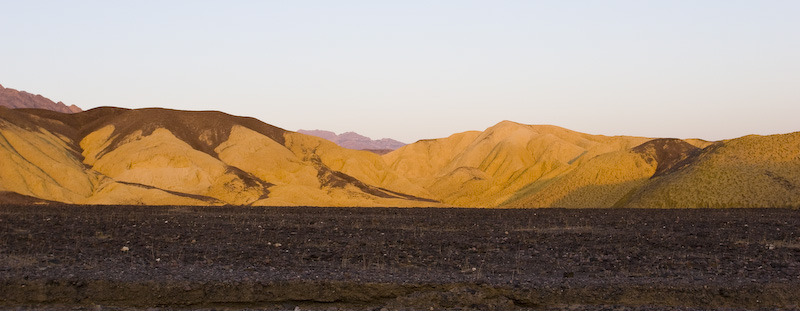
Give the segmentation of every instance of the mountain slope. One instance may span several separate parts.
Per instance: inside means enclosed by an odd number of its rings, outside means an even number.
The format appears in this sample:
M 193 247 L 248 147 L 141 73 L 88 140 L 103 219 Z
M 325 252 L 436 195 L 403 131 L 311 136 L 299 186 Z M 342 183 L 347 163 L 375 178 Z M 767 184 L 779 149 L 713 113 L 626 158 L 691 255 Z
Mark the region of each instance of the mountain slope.
M 654 176 L 664 173 L 697 154 L 699 149 L 691 144 L 677 139 L 654 139 L 630 149 L 606 153 L 596 156 L 568 173 L 537 184 L 533 184 L 517 192 L 513 198 L 503 204 L 509 207 L 568 207 L 572 208 L 591 207 L 620 207 L 626 205 L 628 196 L 647 183 Z
M 76 131 L 60 122 L 24 112 L 24 110 L 10 110 L 0 106 L 0 156 L 3 160 L 0 170 L 0 191 L 4 191 L 51 201 L 85 204 L 162 204 L 169 201 L 175 204 L 208 204 L 204 201 L 175 195 L 161 190 L 118 183 L 90 169 L 81 161 L 80 150 L 74 140 Z M 29 110 L 50 114 L 61 114 L 44 110 Z M 129 195 L 121 196 L 124 192 Z
M 615 151 L 625 150 L 645 142 L 648 138 L 632 137 L 610 137 L 584 134 L 549 125 L 525 125 L 508 121 L 504 121 L 482 132 L 466 132 L 443 139 L 422 141 L 403 147 L 383 157 L 393 169 L 430 191 L 435 197 L 443 202 L 460 206 L 479 206 L 490 207 L 497 206 L 508 200 L 519 190 L 534 183 L 542 183 L 567 173 L 597 155 Z
M 466 132 L 442 139 L 422 141 L 404 147 L 383 157 L 399 173 L 425 188 L 437 199 L 452 205 L 482 207 L 667 207 L 764 207 L 769 206 L 796 207 L 800 205 L 800 133 L 766 136 L 749 136 L 721 142 L 709 142 L 697 139 L 655 139 L 636 137 L 611 137 L 583 134 L 552 126 L 525 125 L 504 121 L 482 132 Z
M 761 136 L 752 135 L 718 142 L 704 149 L 696 156 L 655 177 L 639 191 L 631 196 L 630 202 L 625 206 L 632 207 L 795 207 L 800 206 L 800 132 L 779 135 Z
M 0 128 L 4 158 L 15 159 L 14 165 L 4 165 L 0 172 L 0 190 L 61 202 L 89 204 L 190 204 L 380 206 L 403 206 L 436 205 L 435 201 L 419 197 L 428 193 L 393 173 L 376 154 L 344 149 L 322 139 L 286 131 L 251 118 L 236 117 L 217 112 L 196 112 L 155 109 L 131 110 L 105 107 L 75 114 L 66 114 L 36 109 L 2 110 Z
M 39 127 L 35 118 L 24 113 L 0 107 L 0 158 L 2 158 L 2 169 L 0 169 L 0 190 L 15 192 L 24 195 L 50 200 L 75 202 L 89 195 L 94 184 L 93 176 L 87 173 L 77 156 L 77 151 L 69 138 Z
M 80 108 L 74 105 L 67 106 L 61 102 L 56 103 L 40 95 L 31 94 L 24 91 L 19 91 L 9 88 L 5 88 L 0 84 L 0 106 L 14 109 L 19 108 L 30 108 L 45 109 L 65 113 L 73 113 L 82 111 Z

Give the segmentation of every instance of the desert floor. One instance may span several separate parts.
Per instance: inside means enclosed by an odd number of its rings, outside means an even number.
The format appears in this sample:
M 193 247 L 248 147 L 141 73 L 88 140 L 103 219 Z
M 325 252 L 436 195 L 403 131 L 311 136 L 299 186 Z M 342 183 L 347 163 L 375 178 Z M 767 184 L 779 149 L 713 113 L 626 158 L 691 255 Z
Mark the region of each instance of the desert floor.
M 28 206 L 0 205 L 0 309 L 23 310 L 157 310 L 161 309 L 342 310 L 735 310 L 800 307 L 800 211 L 789 209 L 662 210 L 600 209 L 527 209 L 515 210 L 461 209 L 190 207 L 92 206 Z

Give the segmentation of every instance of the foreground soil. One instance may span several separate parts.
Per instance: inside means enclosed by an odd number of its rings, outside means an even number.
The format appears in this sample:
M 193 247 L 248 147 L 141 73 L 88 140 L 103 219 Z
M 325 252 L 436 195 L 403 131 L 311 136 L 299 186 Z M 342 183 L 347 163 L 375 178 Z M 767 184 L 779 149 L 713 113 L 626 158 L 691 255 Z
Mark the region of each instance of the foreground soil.
M 355 310 L 497 310 L 524 309 L 563 310 L 722 310 L 800 308 L 800 210 L 782 209 L 667 210 L 595 209 L 497 210 L 459 209 L 315 208 L 72 206 L 40 206 L 0 205 L 0 309 L 91 310 L 164 309 Z

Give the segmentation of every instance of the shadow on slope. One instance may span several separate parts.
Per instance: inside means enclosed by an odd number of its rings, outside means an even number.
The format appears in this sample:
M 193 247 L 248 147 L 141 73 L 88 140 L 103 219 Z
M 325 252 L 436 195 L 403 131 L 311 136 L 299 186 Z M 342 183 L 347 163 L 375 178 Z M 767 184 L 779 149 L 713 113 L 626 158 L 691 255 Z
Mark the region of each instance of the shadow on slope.
M 661 175 L 656 177 L 631 198 L 630 207 L 669 207 L 690 208 L 705 207 L 712 208 L 735 207 L 796 207 L 800 206 L 800 142 L 800 132 L 786 134 L 763 136 L 752 135 L 714 143 L 681 162 Z
M 160 108 L 130 109 L 111 107 L 99 107 L 84 112 L 73 114 L 64 114 L 52 111 L 37 109 L 20 109 L 20 111 L 42 118 L 57 121 L 45 123 L 50 131 L 61 133 L 77 142 L 90 133 L 109 125 L 114 126 L 113 140 L 104 153 L 114 149 L 120 145 L 127 136 L 137 132 L 142 136 L 147 136 L 157 129 L 162 128 L 169 130 L 178 138 L 188 143 L 195 149 L 216 157 L 214 150 L 219 144 L 228 140 L 231 129 L 234 125 L 240 125 L 262 134 L 283 145 L 285 141 L 283 134 L 287 131 L 250 117 L 239 117 L 216 111 L 183 111 Z M 35 124 L 40 125 L 41 120 L 36 120 Z
M 575 208 L 598 207 L 624 207 L 638 189 L 648 183 L 651 179 L 690 164 L 701 150 L 684 141 L 677 139 L 653 139 L 628 150 L 601 154 L 590 159 L 564 175 L 554 178 L 535 182 L 524 187 L 503 205 L 514 207 L 564 207 Z
M 631 149 L 631 151 L 641 154 L 647 157 L 648 162 L 656 161 L 657 165 L 653 178 L 670 173 L 683 167 L 690 165 L 697 157 L 701 153 L 701 149 L 694 146 L 683 140 L 671 138 L 662 138 L 660 139 L 654 139 Z

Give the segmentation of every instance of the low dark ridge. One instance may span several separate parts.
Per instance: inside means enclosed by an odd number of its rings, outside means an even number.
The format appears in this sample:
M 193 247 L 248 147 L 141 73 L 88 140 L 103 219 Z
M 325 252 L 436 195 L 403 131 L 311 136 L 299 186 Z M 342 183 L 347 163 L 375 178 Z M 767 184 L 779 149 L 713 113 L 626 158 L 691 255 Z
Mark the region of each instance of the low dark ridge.
M 92 126 L 93 124 L 102 123 L 103 120 L 109 118 L 131 111 L 130 109 L 113 107 L 100 107 L 78 113 L 67 114 L 54 111 L 38 109 L 21 109 L 19 110 L 39 117 L 58 121 L 70 127 L 75 131 L 75 135 L 74 139 L 78 141 L 93 131 L 99 129 L 101 126 Z
M 30 108 L 0 111 L 0 118 L 9 118 L 15 124 L 29 130 L 34 130 L 42 128 L 52 133 L 62 135 L 72 140 L 73 151 L 81 158 L 80 153 L 81 149 L 79 145 L 80 140 L 91 132 L 100 128 L 97 124 L 102 124 L 104 120 L 124 113 L 130 111 L 129 109 L 110 107 L 99 107 L 87 111 L 76 113 L 63 113 L 51 110 Z
M 5 120 L 24 129 L 34 131 L 43 128 L 52 133 L 62 135 L 71 139 L 75 138 L 76 129 L 63 122 L 58 118 L 51 118 L 50 115 L 58 115 L 69 116 L 69 114 L 65 114 L 53 111 L 41 109 L 9 109 L 4 107 L 0 107 L 0 119 Z
M 164 189 L 148 185 L 141 184 L 121 181 L 116 181 L 117 183 L 148 189 L 160 190 L 170 194 L 182 197 L 194 199 L 202 201 L 213 204 L 222 204 L 226 203 L 215 198 L 206 196 L 185 193 L 174 191 Z
M 21 194 L 15 192 L 7 191 L 0 191 L 0 204 L 17 204 L 22 205 L 45 204 L 55 204 L 60 202 L 51 201 Z
M 0 120 L 13 124 L 27 130 L 34 130 L 40 127 L 33 121 L 32 117 L 25 113 L 20 109 L 11 109 L 4 107 L 0 106 Z M 0 126 L 3 126 L 1 122 Z
M 656 161 L 657 165 L 656 171 L 652 178 L 661 176 L 678 169 L 683 166 L 678 164 L 684 164 L 696 157 L 700 154 L 700 149 L 680 139 L 668 138 L 656 139 L 651 140 L 631 149 L 633 151 L 648 156 L 647 162 Z
M 24 112 L 30 114 L 43 118 L 55 120 L 59 121 L 75 129 L 78 129 L 91 122 L 99 118 L 121 113 L 125 111 L 129 111 L 130 109 L 110 107 L 99 107 L 90 110 L 71 114 L 67 114 L 50 110 L 30 108 L 20 109 L 16 109 L 16 111 Z

